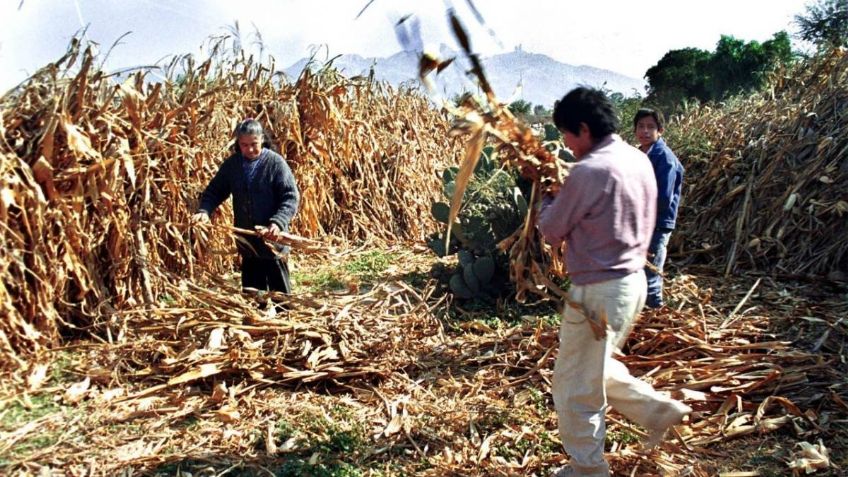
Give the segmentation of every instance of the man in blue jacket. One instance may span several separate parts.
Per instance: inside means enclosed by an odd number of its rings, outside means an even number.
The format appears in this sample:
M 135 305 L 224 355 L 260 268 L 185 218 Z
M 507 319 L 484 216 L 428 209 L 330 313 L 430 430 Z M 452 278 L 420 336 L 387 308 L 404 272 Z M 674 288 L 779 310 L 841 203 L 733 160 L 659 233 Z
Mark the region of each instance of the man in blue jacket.
M 656 271 L 646 267 L 647 287 L 647 296 L 646 305 L 651 308 L 663 307 L 662 286 L 663 282 L 662 273 L 666 255 L 666 249 L 671 233 L 675 227 L 683 180 L 684 168 L 676 156 L 661 137 L 664 130 L 662 114 L 656 110 L 644 108 L 637 111 L 633 121 L 635 132 L 641 151 L 647 154 L 653 167 L 657 183 L 657 206 L 656 223 L 648 250 L 648 257 Z

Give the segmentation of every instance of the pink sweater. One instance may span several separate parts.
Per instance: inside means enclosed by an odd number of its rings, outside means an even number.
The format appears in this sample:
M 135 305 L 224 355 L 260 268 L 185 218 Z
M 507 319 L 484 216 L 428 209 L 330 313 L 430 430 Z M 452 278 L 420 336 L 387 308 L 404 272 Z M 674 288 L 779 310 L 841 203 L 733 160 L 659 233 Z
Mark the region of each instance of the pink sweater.
M 615 133 L 603 139 L 573 167 L 569 176 L 552 203 L 543 205 L 538 225 L 541 232 L 549 243 L 557 247 L 564 239 L 567 243 L 566 264 L 572 283 L 582 285 L 601 282 L 625 276 L 644 268 L 647 251 L 655 223 L 657 194 L 656 181 L 650 161 L 641 151 L 627 144 Z

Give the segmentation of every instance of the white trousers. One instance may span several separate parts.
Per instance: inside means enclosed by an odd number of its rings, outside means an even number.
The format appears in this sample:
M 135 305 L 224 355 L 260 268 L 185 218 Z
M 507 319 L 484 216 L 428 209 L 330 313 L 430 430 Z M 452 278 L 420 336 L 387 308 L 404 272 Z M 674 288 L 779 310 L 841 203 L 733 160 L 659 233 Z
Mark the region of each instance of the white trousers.
M 596 318 L 607 316 L 607 339 L 597 339 L 585 315 L 571 306 L 565 305 L 559 336 L 560 344 L 552 384 L 552 393 L 558 417 L 559 433 L 565 450 L 571 457 L 570 465 L 578 475 L 608 475 L 609 470 L 603 454 L 605 438 L 605 415 L 608 403 L 629 419 L 649 429 L 656 427 L 651 425 L 658 417 L 675 410 L 674 401 L 655 391 L 651 385 L 633 377 L 622 363 L 611 357 L 613 350 L 622 346 L 630 333 L 635 318 L 644 305 L 646 297 L 646 279 L 642 270 L 622 278 L 584 286 L 572 285 L 569 295 L 571 301 L 581 304 L 589 315 Z

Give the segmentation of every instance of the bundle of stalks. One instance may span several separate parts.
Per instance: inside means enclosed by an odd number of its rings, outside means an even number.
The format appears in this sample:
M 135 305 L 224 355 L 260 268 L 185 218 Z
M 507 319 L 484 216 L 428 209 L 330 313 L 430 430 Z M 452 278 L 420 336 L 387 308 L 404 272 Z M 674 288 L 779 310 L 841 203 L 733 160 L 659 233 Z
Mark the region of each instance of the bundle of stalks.
M 170 297 L 168 305 L 147 310 L 144 314 L 129 310 L 114 317 L 110 335 L 118 337 L 113 345 L 99 347 L 88 357 L 95 366 L 86 373 L 93 382 L 109 387 L 120 381 L 141 382 L 144 387 L 121 399 L 131 401 L 153 395 L 167 395 L 184 392 L 184 385 L 202 381 L 268 384 L 311 383 L 326 381 L 338 383 L 354 378 L 368 379 L 385 376 L 414 362 L 418 351 L 439 337 L 440 323 L 432 316 L 431 307 L 439 307 L 440 301 L 427 302 L 435 288 L 429 288 L 421 295 L 404 282 L 385 282 L 365 293 L 350 295 L 336 295 L 332 301 L 323 296 L 306 294 L 287 297 L 277 294 L 258 295 L 251 300 L 222 279 L 208 289 L 173 276 L 166 289 Z
M 167 81 L 151 84 L 140 71 L 119 84 L 97 67 L 93 51 L 74 39 L 66 55 L 2 97 L 0 129 L 2 161 L 0 254 L 2 313 L 10 318 L 0 323 L 0 354 L 3 368 L 22 365 L 17 353 L 30 353 L 57 342 L 60 328 L 96 330 L 116 312 L 154 306 L 176 275 L 189 279 L 222 274 L 234 268 L 233 231 L 218 227 L 198 231 L 188 225 L 199 195 L 229 151 L 234 126 L 244 117 L 254 117 L 264 123 L 271 140 L 279 144 L 292 167 L 302 193 L 301 209 L 293 224 L 292 233 L 322 240 L 384 241 L 391 239 L 420 239 L 433 224 L 427 212 L 440 182 L 436 171 L 457 159 L 460 145 L 447 137 L 448 123 L 421 95 L 409 90 L 396 91 L 366 78 L 349 80 L 326 68 L 314 74 L 306 70 L 294 85 L 286 82 L 268 65 L 257 63 L 242 53 L 225 56 L 220 42 L 214 45 L 212 58 L 198 65 L 191 57 L 176 57 L 165 70 Z M 217 224 L 231 223 L 231 207 L 226 204 L 212 221 Z
M 465 155 L 457 174 L 455 191 L 451 201 L 446 240 L 450 237 L 450 229 L 462 206 L 464 193 L 484 146 L 490 141 L 494 143 L 497 152 L 496 156 L 502 167 L 513 168 L 532 181 L 531 195 L 527 214 L 521 227 L 498 245 L 499 249 L 508 254 L 510 265 L 510 278 L 516 289 L 516 299 L 522 303 L 531 295 L 558 301 L 565 298 L 559 286 L 551 281 L 552 276 L 565 277 L 565 269 L 560 250 L 552 250 L 544 241 L 535 226 L 539 210 L 538 206 L 544 194 L 555 194 L 567 175 L 567 171 L 556 157 L 545 147 L 528 126 L 516 118 L 505 104 L 498 101 L 487 79 L 478 56 L 472 50 L 470 41 L 455 12 L 451 9 L 449 16 L 452 29 L 471 65 L 471 73 L 476 77 L 478 85 L 484 94 L 480 101 L 468 94 L 453 112 L 456 117 L 451 133 L 455 135 L 470 135 L 467 141 Z
M 721 107 L 703 106 L 679 118 L 667 128 L 670 143 L 684 160 L 688 177 L 698 179 L 685 181 L 680 217 L 681 233 L 673 235 L 671 247 L 680 256 L 688 255 L 723 269 L 727 275 L 739 268 L 757 269 L 787 275 L 814 275 L 845 279 L 848 268 L 848 241 L 838 239 L 848 235 L 848 197 L 848 130 L 845 119 L 848 108 L 848 55 L 844 49 L 836 49 L 807 60 L 793 68 L 776 74 L 768 91 L 745 99 L 736 99 Z

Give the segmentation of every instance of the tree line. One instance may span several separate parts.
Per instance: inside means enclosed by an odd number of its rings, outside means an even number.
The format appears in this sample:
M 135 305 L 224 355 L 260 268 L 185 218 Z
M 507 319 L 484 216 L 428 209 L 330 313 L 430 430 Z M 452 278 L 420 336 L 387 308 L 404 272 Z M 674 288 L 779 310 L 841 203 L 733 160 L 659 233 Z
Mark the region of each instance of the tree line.
M 674 113 L 692 104 L 722 101 L 735 95 L 752 92 L 766 85 L 769 74 L 796 61 L 803 54 L 792 50 L 790 35 L 784 31 L 780 31 L 764 42 L 742 40 L 729 35 L 721 35 L 713 52 L 694 48 L 686 48 L 669 51 L 644 74 L 648 84 L 646 98 L 637 93 L 631 97 L 611 92 L 610 97 L 619 107 L 623 117 L 643 104 L 649 104 L 668 113 Z M 848 46 L 848 0 L 816 0 L 806 5 L 804 13 L 795 16 L 795 24 L 798 29 L 797 38 L 809 43 L 817 50 Z M 509 105 L 513 113 L 522 116 L 543 116 L 548 110 L 541 106 L 519 100 Z

